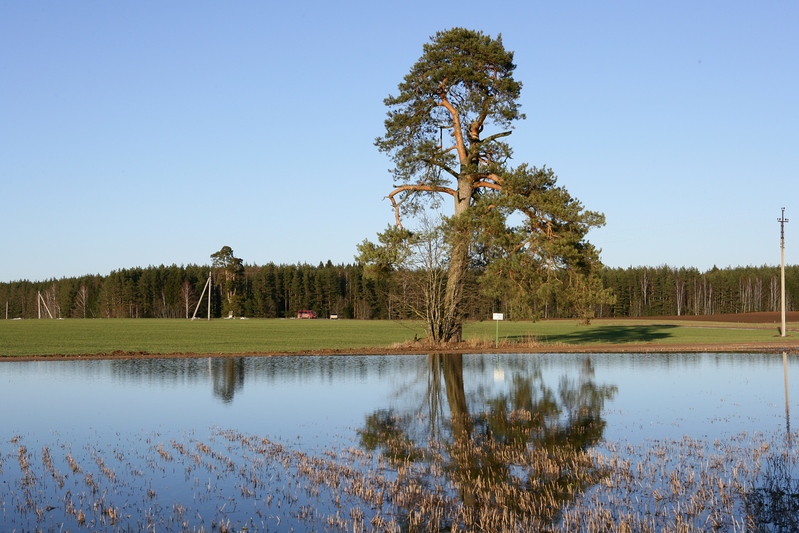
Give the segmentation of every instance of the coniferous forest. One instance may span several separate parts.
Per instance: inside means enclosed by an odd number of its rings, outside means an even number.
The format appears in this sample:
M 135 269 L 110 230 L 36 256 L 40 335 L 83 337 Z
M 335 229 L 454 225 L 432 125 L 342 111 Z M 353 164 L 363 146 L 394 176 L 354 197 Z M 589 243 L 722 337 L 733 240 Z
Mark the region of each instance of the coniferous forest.
M 413 319 L 423 297 L 415 280 L 424 273 L 395 272 L 385 276 L 371 276 L 360 264 L 277 265 L 270 263 L 262 266 L 245 264 L 226 247 L 213 256 L 213 265 L 154 266 L 116 270 L 107 275 L 90 275 L 41 281 L 17 281 L 0 283 L 0 311 L 5 311 L 5 318 L 191 318 L 207 318 L 208 295 L 198 304 L 211 272 L 211 317 L 282 318 L 296 317 L 298 309 L 313 309 L 321 319 L 335 314 L 340 318 L 363 319 Z M 663 267 L 602 268 L 600 275 L 604 287 L 612 291 L 611 303 L 596 304 L 594 317 L 634 317 L 723 314 L 780 310 L 780 272 L 778 266 L 715 268 L 702 272 L 694 268 Z M 467 318 L 477 320 L 491 319 L 492 312 L 503 312 L 510 319 L 566 318 L 578 315 L 557 291 L 547 291 L 545 295 L 520 298 L 518 294 L 505 294 L 499 297 L 485 295 L 481 290 L 481 271 L 470 270 L 463 312 Z M 786 310 L 796 310 L 799 299 L 799 266 L 786 266 Z

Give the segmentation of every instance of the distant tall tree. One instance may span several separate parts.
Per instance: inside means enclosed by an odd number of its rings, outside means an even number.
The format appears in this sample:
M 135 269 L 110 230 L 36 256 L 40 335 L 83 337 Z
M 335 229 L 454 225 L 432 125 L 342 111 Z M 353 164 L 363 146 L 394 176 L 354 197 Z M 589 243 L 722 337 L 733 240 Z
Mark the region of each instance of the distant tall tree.
M 522 84 L 514 79 L 513 53 L 504 49 L 501 37 L 493 38 L 478 31 L 456 28 L 437 33 L 423 49 L 423 53 L 399 86 L 399 94 L 384 99 L 389 109 L 385 134 L 376 140 L 376 147 L 393 159 L 395 188 L 387 195 L 395 211 L 395 224 L 401 226 L 401 215 L 417 215 L 427 207 L 438 208 L 442 197 L 451 199 L 454 213 L 441 227 L 448 248 L 445 291 L 439 309 L 427 318 L 432 342 L 441 343 L 461 340 L 462 304 L 468 269 L 473 262 L 485 264 L 501 263 L 493 274 L 506 274 L 513 268 L 560 269 L 599 264 L 597 251 L 583 239 L 589 228 L 604 224 L 602 214 L 587 211 L 561 187 L 556 187 L 553 172 L 525 166 L 513 169 L 507 165 L 513 150 L 501 139 L 510 136 L 514 121 L 524 118 L 518 103 Z M 368 254 L 368 243 L 364 243 L 359 260 L 365 263 L 380 261 L 388 254 Z M 521 224 L 511 225 L 508 221 L 521 213 L 524 220 Z
M 234 256 L 233 250 L 228 246 L 224 246 L 220 251 L 211 254 L 212 266 L 217 278 L 217 283 L 221 289 L 223 297 L 223 314 L 227 314 L 232 311 L 235 314 L 241 314 L 243 296 L 240 289 L 242 285 L 244 271 L 243 260 Z

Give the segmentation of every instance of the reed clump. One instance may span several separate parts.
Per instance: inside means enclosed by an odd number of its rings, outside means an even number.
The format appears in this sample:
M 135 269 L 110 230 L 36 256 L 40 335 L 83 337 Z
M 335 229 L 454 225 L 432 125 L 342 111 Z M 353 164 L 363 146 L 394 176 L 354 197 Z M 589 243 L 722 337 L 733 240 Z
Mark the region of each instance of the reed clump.
M 461 351 L 466 350 L 474 350 L 504 348 L 516 350 L 540 348 L 546 344 L 550 348 L 557 346 L 566 346 L 563 343 L 543 342 L 536 335 L 530 334 L 524 334 L 511 337 L 503 337 L 498 339 L 492 338 L 483 338 L 475 337 L 466 339 L 457 344 L 457 349 Z M 391 344 L 390 348 L 396 350 L 401 350 L 440 351 L 442 346 L 425 337 Z

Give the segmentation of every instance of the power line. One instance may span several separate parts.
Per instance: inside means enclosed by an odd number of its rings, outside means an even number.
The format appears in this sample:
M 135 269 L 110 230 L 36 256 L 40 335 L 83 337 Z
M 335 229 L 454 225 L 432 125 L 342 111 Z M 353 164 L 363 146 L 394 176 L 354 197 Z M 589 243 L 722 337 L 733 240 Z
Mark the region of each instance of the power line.
M 784 224 L 790 221 L 784 217 L 785 207 L 782 207 L 782 214 L 781 218 L 777 219 L 778 222 L 780 222 L 781 230 L 781 248 L 784 248 Z

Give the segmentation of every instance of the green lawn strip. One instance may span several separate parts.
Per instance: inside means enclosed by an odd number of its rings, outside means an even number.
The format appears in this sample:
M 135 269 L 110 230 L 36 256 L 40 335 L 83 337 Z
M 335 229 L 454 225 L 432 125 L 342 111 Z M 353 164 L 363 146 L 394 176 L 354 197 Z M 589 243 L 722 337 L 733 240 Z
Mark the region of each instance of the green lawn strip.
M 225 320 L 197 321 L 162 319 L 129 319 L 89 320 L 56 320 L 0 321 L 0 356 L 97 354 L 118 351 L 160 354 L 175 353 L 261 353 L 314 351 L 323 349 L 348 350 L 372 347 L 386 347 L 422 336 L 423 328 L 420 322 L 333 320 Z
M 372 348 L 387 348 L 425 336 L 423 324 L 418 321 L 309 320 L 271 319 L 194 321 L 173 319 L 86 319 L 40 320 L 0 321 L 0 356 L 20 356 L 94 354 L 110 353 L 115 351 L 157 354 L 185 353 L 216 354 L 302 352 L 329 350 L 349 351 Z M 533 322 L 517 322 L 505 321 L 499 323 L 499 339 L 505 344 L 581 345 L 663 344 L 766 343 L 780 340 L 775 327 L 749 327 L 724 323 L 687 323 L 681 324 L 640 321 L 597 321 L 587 326 L 568 319 Z M 495 341 L 497 325 L 494 321 L 466 322 L 463 336 L 467 340 L 479 340 L 489 344 Z

